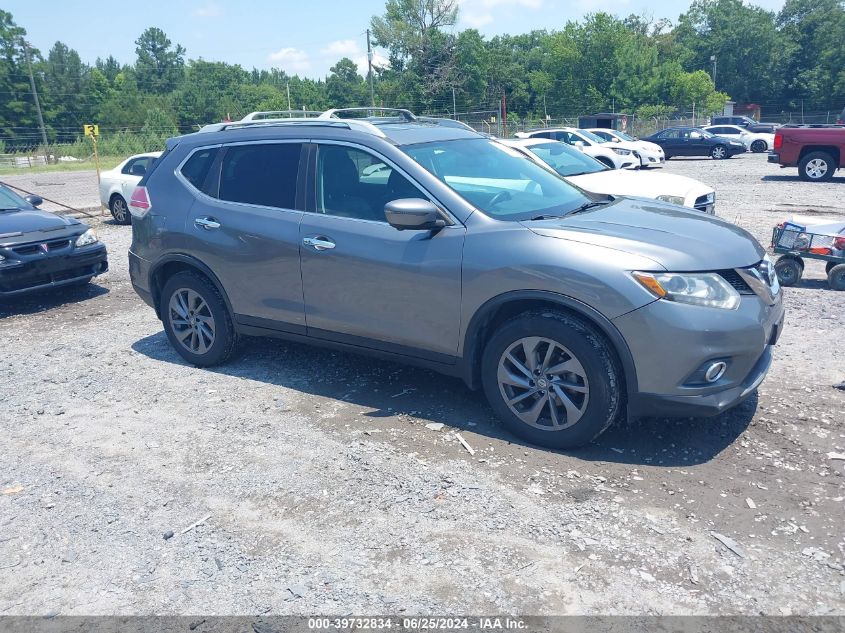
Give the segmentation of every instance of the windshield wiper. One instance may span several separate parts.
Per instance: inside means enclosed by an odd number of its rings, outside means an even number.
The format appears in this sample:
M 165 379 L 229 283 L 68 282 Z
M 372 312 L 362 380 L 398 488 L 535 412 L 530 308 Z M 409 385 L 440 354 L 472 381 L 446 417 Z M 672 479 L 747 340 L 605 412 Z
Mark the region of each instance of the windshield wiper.
M 537 221 L 553 219 L 559 219 L 565 217 L 564 215 L 542 214 L 529 218 L 529 221 Z
M 603 201 L 594 201 L 588 202 L 578 207 L 567 214 L 570 215 L 582 212 L 598 206 L 602 206 L 610 203 L 612 200 L 605 200 Z

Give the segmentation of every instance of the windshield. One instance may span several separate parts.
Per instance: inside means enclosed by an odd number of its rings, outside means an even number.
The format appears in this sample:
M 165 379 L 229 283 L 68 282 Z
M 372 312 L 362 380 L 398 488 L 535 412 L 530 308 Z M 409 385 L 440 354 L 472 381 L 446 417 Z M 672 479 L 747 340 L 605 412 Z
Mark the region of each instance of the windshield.
M 705 138 L 713 138 L 715 135 L 710 132 L 709 131 L 704 129 L 699 129 L 701 130 L 696 130 Z
M 595 134 L 586 130 L 582 129 L 578 129 L 577 132 L 581 135 L 593 142 L 601 144 L 609 142 L 606 139 L 602 138 Z
M 591 201 L 581 191 L 514 150 L 484 138 L 432 142 L 402 147 L 403 151 L 473 205 L 491 217 L 502 220 L 523 220 L 539 215 L 563 215 Z
M 4 187 L 0 187 L 0 209 L 16 209 L 21 208 L 30 209 L 32 205 L 10 190 Z
M 607 170 L 608 168 L 596 160 L 580 151 L 572 148 L 563 143 L 557 142 L 550 142 L 530 146 L 526 148 L 562 176 L 575 176 L 590 173 L 594 173 Z

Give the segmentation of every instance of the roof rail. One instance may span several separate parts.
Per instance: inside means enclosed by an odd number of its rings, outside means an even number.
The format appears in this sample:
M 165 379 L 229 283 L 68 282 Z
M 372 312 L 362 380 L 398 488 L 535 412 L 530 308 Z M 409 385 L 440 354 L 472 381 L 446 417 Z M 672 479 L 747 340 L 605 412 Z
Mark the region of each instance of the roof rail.
M 340 114 L 351 113 L 367 113 L 367 116 L 373 117 L 378 116 L 373 113 L 388 113 L 401 116 L 406 122 L 412 122 L 417 119 L 410 110 L 398 108 L 376 107 L 351 107 L 347 108 L 337 108 L 328 110 L 320 114 L 319 118 L 323 119 L 342 118 L 347 121 L 351 119 L 339 116 Z
M 217 132 L 225 130 L 275 126 L 336 127 L 359 131 L 379 137 L 387 137 L 384 133 L 369 121 L 329 119 L 312 117 L 313 118 L 283 118 L 248 120 L 244 120 L 228 123 L 209 124 L 200 129 L 199 132 Z
M 301 110 L 258 111 L 252 112 L 243 117 L 240 121 L 250 121 L 285 118 L 315 118 L 322 114 L 322 111 L 318 111 L 299 109 Z

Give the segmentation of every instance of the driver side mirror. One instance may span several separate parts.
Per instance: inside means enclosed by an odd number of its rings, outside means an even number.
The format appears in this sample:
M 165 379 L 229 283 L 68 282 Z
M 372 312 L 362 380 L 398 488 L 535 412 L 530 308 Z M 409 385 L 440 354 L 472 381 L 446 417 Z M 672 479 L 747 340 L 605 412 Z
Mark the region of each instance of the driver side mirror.
M 37 195 L 32 194 L 25 197 L 24 199 L 30 204 L 34 207 L 38 207 L 44 202 L 43 198 Z
M 404 198 L 388 202 L 384 208 L 385 216 L 389 224 L 398 230 L 438 230 L 444 228 L 447 224 L 441 215 L 439 208 L 428 200 L 416 198 Z

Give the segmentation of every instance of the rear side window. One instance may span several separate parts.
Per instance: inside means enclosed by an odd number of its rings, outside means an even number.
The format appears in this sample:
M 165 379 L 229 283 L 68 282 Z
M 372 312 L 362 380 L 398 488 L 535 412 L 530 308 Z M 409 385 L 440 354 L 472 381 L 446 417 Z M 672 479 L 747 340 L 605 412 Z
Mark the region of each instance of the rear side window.
M 202 190 L 211 167 L 217 155 L 219 148 L 215 147 L 197 150 L 182 167 L 181 172 L 182 176 L 198 189 Z
M 282 208 L 295 209 L 296 188 L 301 150 L 301 143 L 280 143 L 278 144 L 258 144 L 234 146 L 229 147 L 223 161 L 220 183 L 219 198 L 228 201 Z

